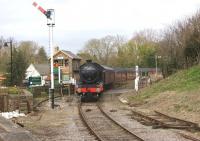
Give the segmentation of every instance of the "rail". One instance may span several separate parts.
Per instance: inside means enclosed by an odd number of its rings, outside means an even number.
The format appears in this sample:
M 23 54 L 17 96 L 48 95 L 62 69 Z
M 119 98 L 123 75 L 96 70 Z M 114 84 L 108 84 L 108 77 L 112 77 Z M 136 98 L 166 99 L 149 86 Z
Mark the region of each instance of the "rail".
M 172 117 L 157 111 L 154 111 L 155 115 L 146 115 L 143 113 L 133 110 L 132 109 L 133 117 L 133 118 L 143 124 L 152 126 L 152 128 L 167 128 L 178 129 L 191 130 L 196 131 L 200 131 L 200 126 L 199 128 L 198 124 L 193 122 L 180 119 Z M 200 139 L 195 138 L 197 137 L 192 137 L 192 136 L 181 133 L 177 133 L 179 134 L 183 137 L 190 140 L 195 141 L 200 141 Z
M 87 120 L 81 107 L 82 105 L 81 101 L 78 105 L 79 113 L 82 120 L 89 130 L 97 139 L 97 140 L 102 141 L 104 140 L 97 134 L 95 132 L 92 127 L 91 127 L 87 121 Z
M 43 100 L 33 106 L 33 110 L 34 109 L 39 106 L 43 103 L 51 99 L 49 98 L 47 98 Z M 63 96 L 55 96 L 54 99 L 62 97 Z
M 120 124 L 120 123 L 115 120 L 104 111 L 101 106 L 99 102 L 97 105 L 100 110 L 106 117 L 119 126 L 124 130 L 129 133 L 131 134 L 137 138 L 138 138 L 139 141 L 143 141 L 143 139 L 142 139 L 136 135 L 134 134 L 126 128 Z
M 159 112 L 158 111 L 154 111 L 155 114 L 153 115 L 146 115 L 143 113 L 133 110 L 132 109 L 133 114 L 133 118 L 143 123 L 148 125 L 148 124 L 153 126 L 153 128 L 165 128 L 182 129 L 193 130 L 200 131 L 200 128 L 197 123 L 189 122 L 191 121 L 186 121 L 181 119 L 175 118 Z
M 139 137 L 121 125 L 116 121 L 113 119 L 102 109 L 100 104 L 94 103 L 91 105 L 86 105 L 86 107 L 84 107 L 88 109 L 84 109 L 82 103 L 79 103 L 79 111 L 81 118 L 86 125 L 90 131 L 97 139 L 101 141 L 116 140 L 125 140 L 145 141 Z M 87 108 L 90 107 L 89 109 Z M 104 130 L 105 129 L 107 130 Z

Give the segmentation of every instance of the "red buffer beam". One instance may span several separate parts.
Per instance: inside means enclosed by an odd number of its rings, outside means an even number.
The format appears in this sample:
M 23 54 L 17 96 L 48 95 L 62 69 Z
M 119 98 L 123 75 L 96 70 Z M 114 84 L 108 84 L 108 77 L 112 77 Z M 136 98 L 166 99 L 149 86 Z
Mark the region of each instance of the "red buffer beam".
M 47 11 L 43 9 L 40 5 L 37 5 L 39 4 L 34 1 L 32 5 L 35 7 L 46 16 L 47 12 Z

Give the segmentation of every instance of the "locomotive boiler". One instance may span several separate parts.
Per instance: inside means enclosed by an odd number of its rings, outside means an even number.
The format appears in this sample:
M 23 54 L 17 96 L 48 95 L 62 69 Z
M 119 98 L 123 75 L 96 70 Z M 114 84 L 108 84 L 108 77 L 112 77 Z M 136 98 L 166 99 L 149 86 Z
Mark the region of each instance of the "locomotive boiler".
M 81 96 L 81 101 L 84 101 L 90 99 L 98 99 L 104 90 L 105 89 L 111 87 L 113 83 L 115 80 L 115 73 L 113 69 L 114 68 L 107 67 L 96 63 L 91 61 L 92 60 L 87 60 L 87 62 L 80 66 L 79 74 L 80 76 L 80 80 L 77 86 L 76 93 Z

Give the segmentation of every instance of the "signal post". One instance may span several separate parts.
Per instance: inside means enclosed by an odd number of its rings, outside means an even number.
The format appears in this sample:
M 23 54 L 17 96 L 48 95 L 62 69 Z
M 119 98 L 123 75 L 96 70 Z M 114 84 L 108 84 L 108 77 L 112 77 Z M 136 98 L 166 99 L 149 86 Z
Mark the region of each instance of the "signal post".
M 46 16 L 47 20 L 47 24 L 49 28 L 49 44 L 51 61 L 50 65 L 51 63 L 51 86 L 49 90 L 49 97 L 52 109 L 54 109 L 54 74 L 53 69 L 54 71 L 53 66 L 53 57 L 54 53 L 53 44 L 53 28 L 55 25 L 55 14 L 54 9 L 47 9 L 47 11 L 44 9 L 39 5 L 35 2 L 33 2 L 33 6 L 35 7 L 42 13 Z

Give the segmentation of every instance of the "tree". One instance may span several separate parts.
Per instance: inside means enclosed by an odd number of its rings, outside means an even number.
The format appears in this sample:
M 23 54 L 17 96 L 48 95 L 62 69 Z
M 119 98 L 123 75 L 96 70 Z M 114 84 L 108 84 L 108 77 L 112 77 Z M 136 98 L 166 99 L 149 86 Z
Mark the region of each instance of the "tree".
M 155 67 L 155 56 L 158 49 L 157 39 L 156 36 L 152 30 L 144 30 L 140 32 L 135 34 L 135 35 L 129 42 L 129 52 L 134 52 L 131 54 L 129 54 L 134 56 L 134 59 L 131 59 L 135 61 L 136 62 L 131 64 L 136 64 L 140 66 L 141 67 Z
M 187 68 L 200 63 L 200 25 L 199 27 L 200 19 L 200 12 L 198 12 L 193 16 L 188 18 L 181 21 L 179 21 L 175 24 L 167 28 L 165 32 L 163 32 L 163 38 L 161 39 L 159 44 L 160 48 L 159 52 L 164 58 L 162 63 L 165 67 L 165 71 L 167 75 L 172 73 L 179 69 L 182 69 Z
M 117 36 L 107 36 L 100 39 L 92 39 L 87 42 L 83 49 L 79 53 L 80 56 L 85 59 L 92 59 L 92 60 L 104 65 L 106 65 L 113 66 L 115 62 L 115 58 L 117 57 L 117 51 L 119 47 L 123 44 L 124 44 L 124 40 L 123 37 Z
M 8 48 L 4 47 L 4 44 L 5 40 L 2 36 L 0 39 L 0 74 L 3 73 L 7 72 L 6 71 L 6 67 L 10 61 L 10 56 L 9 58 L 10 54 L 10 47 L 6 47 Z
M 3 47 L 0 51 L 0 61 L 1 59 L 0 64 L 0 72 L 4 73 L 5 71 L 6 73 L 6 67 L 10 61 L 10 58 L 7 56 L 11 56 L 10 55 L 9 49 L 5 49 Z
M 155 67 L 155 56 L 158 46 L 155 36 L 151 30 L 145 30 L 143 31 L 135 34 L 135 35 L 132 39 L 127 42 L 125 41 L 123 37 L 119 36 L 107 36 L 103 38 L 99 39 L 92 39 L 88 41 L 84 48 L 80 53 L 79 51 L 79 55 L 83 58 L 91 59 L 101 64 L 116 67 L 133 67 L 137 65 L 144 67 Z
M 40 47 L 37 54 L 36 53 L 36 58 L 35 59 L 38 64 L 43 64 L 48 62 L 47 54 L 46 53 L 44 49 L 44 47 Z
M 7 78 L 5 83 L 9 86 L 17 85 L 18 86 L 22 85 L 23 80 L 25 76 L 26 69 L 28 66 L 28 65 L 25 59 L 25 56 L 24 56 L 22 51 L 21 50 L 17 50 L 15 47 L 13 50 L 13 55 L 12 70 L 12 83 L 11 81 L 11 77 L 10 66 L 11 68 L 10 64 L 8 65 L 7 66 L 7 72 L 10 72 L 8 73 L 7 74 Z
M 20 43 L 18 47 L 20 51 L 21 50 L 25 58 L 24 58 L 25 60 L 28 64 L 33 63 L 37 62 L 36 61 L 36 55 L 38 51 L 39 47 L 35 42 L 29 41 L 24 41 L 20 42 Z

